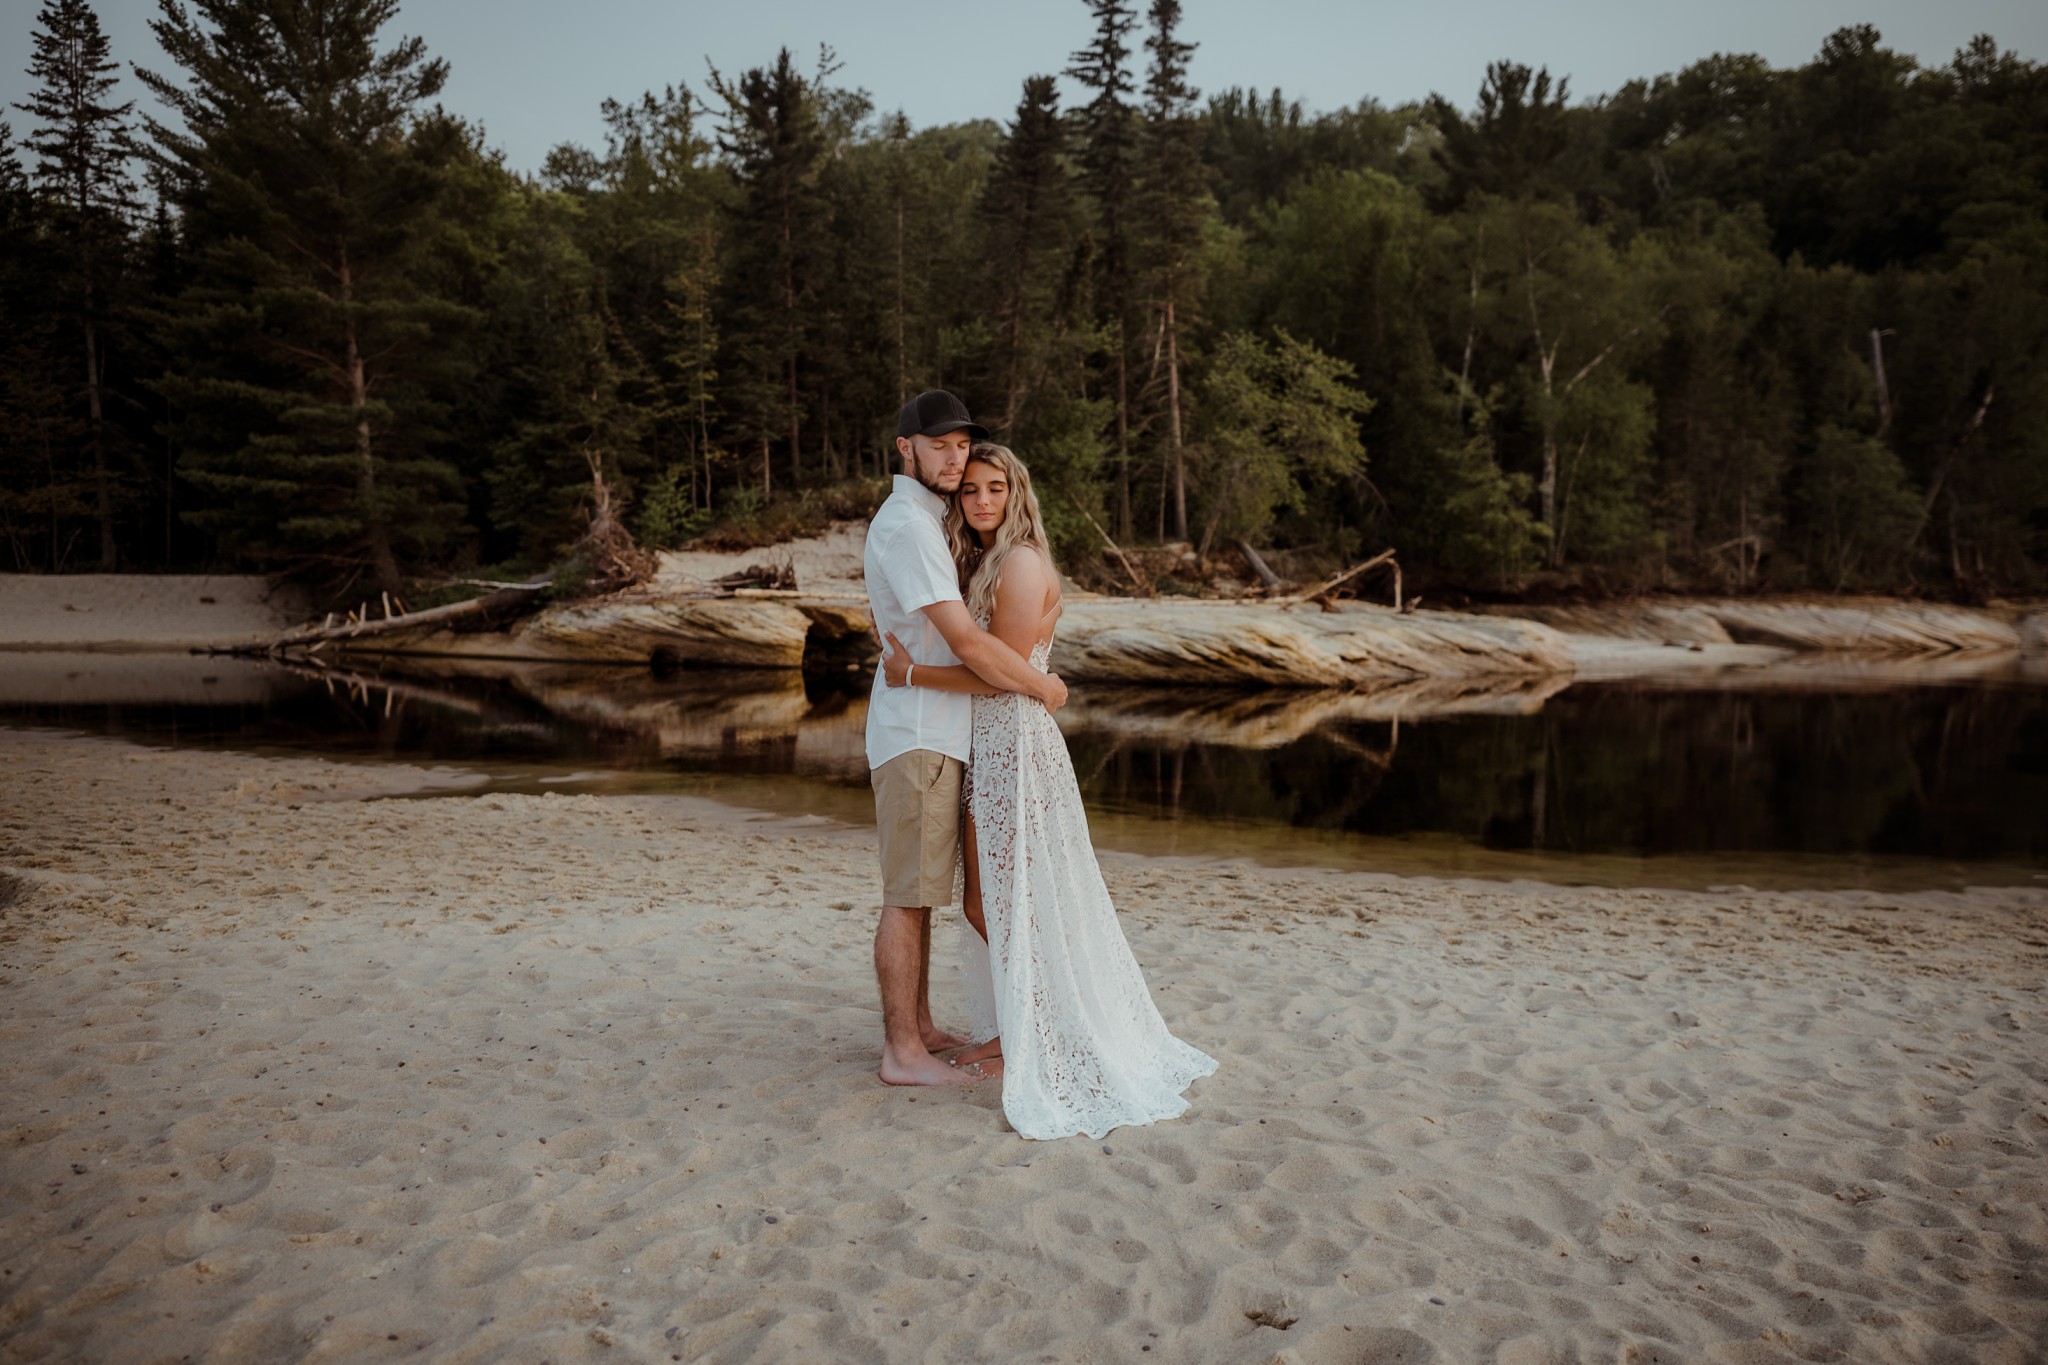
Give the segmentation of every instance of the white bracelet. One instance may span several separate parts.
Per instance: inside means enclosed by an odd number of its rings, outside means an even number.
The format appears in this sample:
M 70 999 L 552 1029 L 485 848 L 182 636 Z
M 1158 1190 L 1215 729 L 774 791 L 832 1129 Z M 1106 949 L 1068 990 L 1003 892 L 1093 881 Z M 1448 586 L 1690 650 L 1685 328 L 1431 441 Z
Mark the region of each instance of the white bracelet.
M 914 687 L 914 663 L 906 667 L 905 685 Z

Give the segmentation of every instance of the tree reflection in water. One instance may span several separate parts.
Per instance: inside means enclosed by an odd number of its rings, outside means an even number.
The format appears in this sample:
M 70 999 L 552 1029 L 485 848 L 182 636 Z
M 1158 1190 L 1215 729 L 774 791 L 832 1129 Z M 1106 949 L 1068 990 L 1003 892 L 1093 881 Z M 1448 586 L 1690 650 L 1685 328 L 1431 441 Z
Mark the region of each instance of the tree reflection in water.
M 1105 816 L 1285 827 L 1343 837 L 1447 837 L 1478 848 L 1579 855 L 1768 854 L 1877 855 L 2048 866 L 2048 689 L 2012 667 L 1867 665 L 1820 668 L 1807 663 L 1734 675 L 1578 683 L 1562 678 L 1412 683 L 1370 692 L 1173 690 L 1081 686 L 1060 718 L 1087 801 Z M 293 670 L 235 660 L 29 655 L 0 661 L 0 724 L 57 724 L 166 742 L 499 766 L 538 764 L 642 773 L 776 774 L 864 788 L 863 734 L 868 678 L 719 672 L 656 677 L 642 670 L 423 660 L 337 671 Z M 1229 852 L 1226 831 L 1206 840 L 1205 852 Z

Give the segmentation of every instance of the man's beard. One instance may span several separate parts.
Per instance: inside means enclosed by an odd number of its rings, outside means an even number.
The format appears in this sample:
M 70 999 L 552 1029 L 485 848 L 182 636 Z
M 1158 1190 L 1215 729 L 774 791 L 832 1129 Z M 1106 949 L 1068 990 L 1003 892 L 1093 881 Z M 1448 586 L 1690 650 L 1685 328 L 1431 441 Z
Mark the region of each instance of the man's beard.
M 921 463 L 913 459 L 914 476 L 919 483 L 929 491 L 942 498 L 950 497 L 952 490 L 945 489 L 932 479 L 926 477 Z

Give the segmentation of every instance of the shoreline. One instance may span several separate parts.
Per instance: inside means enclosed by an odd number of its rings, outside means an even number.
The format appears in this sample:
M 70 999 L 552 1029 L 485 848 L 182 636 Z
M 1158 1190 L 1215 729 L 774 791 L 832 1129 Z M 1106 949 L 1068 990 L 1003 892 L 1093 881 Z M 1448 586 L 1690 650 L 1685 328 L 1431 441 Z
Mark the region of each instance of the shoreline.
M 1462 611 L 1394 610 L 1359 601 L 1133 598 L 1072 592 L 1054 665 L 1072 681 L 1240 688 L 1489 684 L 1513 687 L 1555 678 L 1616 679 L 1698 675 L 1826 657 L 1976 661 L 2012 659 L 2048 678 L 2048 610 L 2040 603 L 2008 603 L 1994 611 L 1895 598 L 1790 594 L 1745 599 L 1634 597 L 1594 605 L 1502 604 Z M 429 619 L 416 627 L 365 618 L 376 633 L 356 639 L 341 627 L 307 649 L 305 640 L 282 652 L 309 664 L 355 658 L 434 670 L 453 661 L 555 663 L 672 668 L 844 669 L 873 662 L 875 647 L 860 580 L 861 526 L 846 522 L 817 537 L 749 552 L 667 552 L 649 581 L 607 596 L 550 605 L 488 631 Z M 0 575 L 0 651 L 271 653 L 306 609 L 303 597 L 258 578 L 230 576 Z M 799 567 L 804 590 L 719 589 L 718 577 L 765 561 Z
M 2047 1189 L 2048 891 L 1669 893 L 1105 858 L 1125 926 L 1170 1025 L 1224 1062 L 1184 1119 L 1091 1142 L 1026 1143 L 1005 1130 L 993 1092 L 895 1092 L 873 1081 L 872 848 L 849 832 L 729 824 L 672 797 L 490 795 L 365 801 L 352 766 L 0 731 L 0 778 L 17 797 L 0 816 L 0 1080 L 20 1101 L 0 1138 L 0 1353 L 11 1359 L 193 1352 L 272 1359 L 422 1350 L 439 1359 L 1137 1358 L 1205 1360 L 1638 1357 L 2027 1359 L 2048 1330 Z
M 1238 865 L 1261 871 L 1354 873 L 1567 891 L 1577 888 L 1742 894 L 1860 891 L 1875 894 L 2048 890 L 2048 870 L 2019 861 L 1944 859 L 1910 855 L 1751 851 L 1649 854 L 1497 849 L 1444 833 L 1381 836 L 1249 820 L 1096 809 L 1088 814 L 1096 847 L 1102 855 L 1196 870 Z M 866 786 L 822 776 L 780 773 L 671 772 L 539 763 L 508 765 L 457 759 L 420 763 L 371 754 L 319 753 L 286 745 L 163 744 L 132 735 L 113 735 L 57 725 L 0 723 L 0 733 L 128 744 L 163 752 L 241 756 L 260 761 L 315 761 L 358 774 L 358 780 L 307 800 L 427 801 L 508 796 L 643 798 L 695 806 L 705 821 L 859 841 L 872 839 L 872 801 Z

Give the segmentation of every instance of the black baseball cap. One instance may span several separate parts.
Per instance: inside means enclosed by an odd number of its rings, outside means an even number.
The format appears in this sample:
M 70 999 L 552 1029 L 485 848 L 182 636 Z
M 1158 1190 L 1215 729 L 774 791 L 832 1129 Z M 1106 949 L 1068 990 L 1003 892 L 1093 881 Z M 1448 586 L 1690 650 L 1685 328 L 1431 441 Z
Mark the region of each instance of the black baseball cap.
M 899 414 L 899 437 L 907 438 L 919 434 L 934 437 L 965 429 L 975 440 L 989 440 L 989 433 L 985 428 L 973 422 L 963 402 L 951 393 L 941 390 L 933 390 L 920 393 L 905 404 Z

